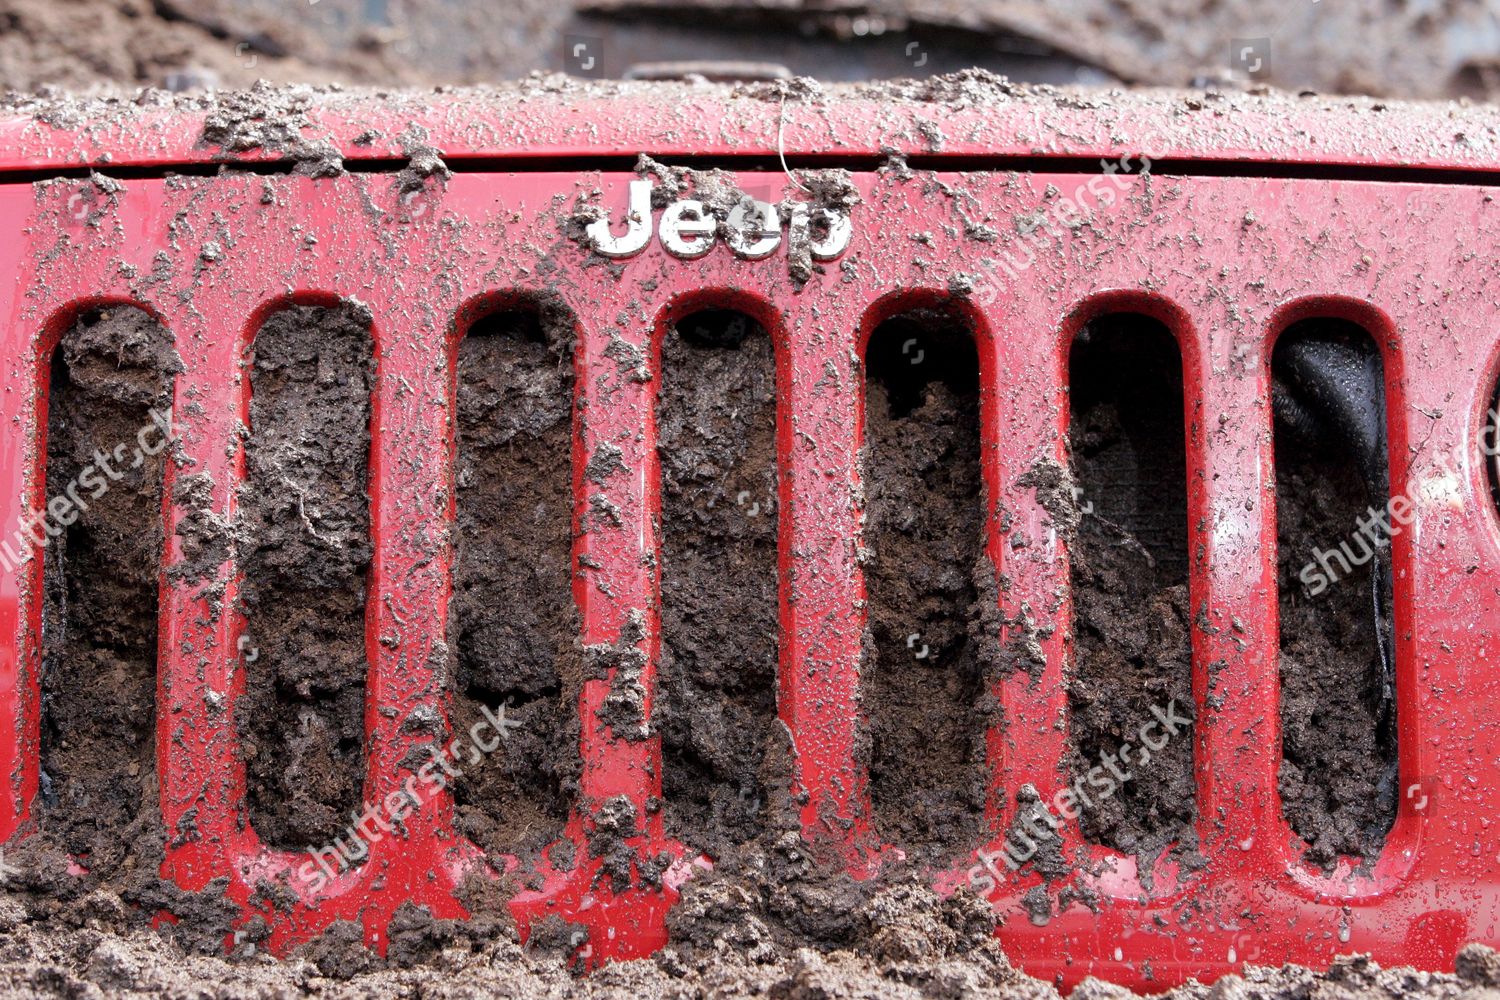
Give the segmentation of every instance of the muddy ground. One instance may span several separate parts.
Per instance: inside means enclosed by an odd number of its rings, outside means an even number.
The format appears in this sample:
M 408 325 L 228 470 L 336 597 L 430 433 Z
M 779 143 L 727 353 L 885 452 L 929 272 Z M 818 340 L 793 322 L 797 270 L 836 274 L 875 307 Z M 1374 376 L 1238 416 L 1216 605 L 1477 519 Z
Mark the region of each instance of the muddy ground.
M 1009 965 L 988 930 L 984 904 L 960 896 L 941 904 L 918 887 L 893 885 L 863 903 L 847 917 L 862 931 L 858 945 L 825 950 L 768 943 L 753 950 L 744 947 L 744 934 L 707 945 L 685 940 L 650 959 L 618 964 L 583 978 L 572 976 L 555 956 L 528 951 L 505 933 L 480 941 L 459 932 L 447 934 L 421 967 L 404 967 L 365 955 L 351 962 L 349 952 L 313 952 L 281 962 L 260 954 L 229 959 L 202 954 L 148 931 L 127 928 L 118 904 L 94 899 L 92 908 L 80 906 L 69 924 L 28 922 L 14 899 L 0 899 L 0 992 L 14 997 L 265 998 L 321 997 L 360 1000 L 463 998 L 482 996 L 627 1000 L 760 996 L 791 1000 L 900 998 L 1041 1000 L 1060 996 L 1050 985 L 1020 975 Z M 1242 976 L 1226 976 L 1212 987 L 1191 984 L 1165 994 L 1171 1000 L 1262 1000 L 1385 998 L 1488 1000 L 1500 992 L 1500 954 L 1473 944 L 1459 955 L 1454 975 L 1383 969 L 1361 957 L 1339 959 L 1321 976 L 1299 968 L 1246 968 Z M 1129 1000 L 1134 994 L 1097 980 L 1087 980 L 1070 994 L 1081 1000 Z M 700 926 L 710 935 L 722 924 L 711 919 Z

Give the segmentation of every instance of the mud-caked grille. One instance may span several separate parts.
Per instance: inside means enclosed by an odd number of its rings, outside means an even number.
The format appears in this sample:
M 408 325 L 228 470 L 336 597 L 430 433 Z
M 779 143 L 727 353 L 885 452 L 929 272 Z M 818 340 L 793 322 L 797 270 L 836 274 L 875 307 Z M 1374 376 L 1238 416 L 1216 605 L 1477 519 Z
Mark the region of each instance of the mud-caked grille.
M 519 876 L 512 908 L 523 933 L 552 913 L 586 930 L 577 947 L 591 961 L 649 953 L 666 941 L 665 914 L 709 846 L 667 826 L 674 780 L 652 717 L 658 697 L 723 696 L 741 713 L 775 712 L 787 773 L 761 769 L 762 793 L 783 800 L 818 862 L 865 878 L 902 853 L 922 860 L 938 889 L 985 892 L 1002 914 L 1005 949 L 1029 973 L 1160 985 L 1253 963 L 1320 962 L 1339 950 L 1438 968 L 1467 940 L 1496 940 L 1500 848 L 1492 774 L 1500 749 L 1495 652 L 1500 533 L 1478 444 L 1497 368 L 1493 191 L 1471 186 L 1156 175 L 1123 179 L 1080 227 L 1026 223 L 1091 178 L 1077 173 L 853 173 L 844 236 L 813 208 L 773 253 L 672 253 L 659 240 L 604 258 L 580 234 L 600 211 L 623 233 L 633 174 L 537 171 L 432 177 L 422 188 L 385 173 L 136 179 L 100 198 L 88 180 L 0 187 L 13 238 L 0 243 L 6 344 L 0 410 L 9 444 L 0 519 L 6 537 L 51 500 L 47 403 L 58 396 L 53 355 L 83 317 L 134 306 L 168 334 L 172 441 L 163 479 L 154 747 L 167 877 L 190 891 L 227 879 L 229 899 L 270 925 L 269 946 L 281 951 L 341 920 L 360 920 L 375 945 L 402 903 L 462 917 L 457 891 L 476 864 Z M 1344 319 L 1367 330 L 1385 360 L 1390 492 L 1409 502 L 1407 528 L 1390 538 L 1399 788 L 1394 822 L 1376 856 L 1314 865 L 1283 814 L 1272 346 L 1279 332 L 1306 318 Z M 1175 571 L 1186 580 L 1188 705 L 1163 687 L 1150 740 L 1191 732 L 1191 795 L 1171 844 L 1140 852 L 1093 843 L 1061 802 L 1092 760 L 1069 724 L 1075 653 L 1069 546 L 1090 496 L 1072 489 L 1068 353 L 1084 326 L 1121 314 L 1154 321 L 1179 351 L 1185 519 Z M 311 494 L 310 531 L 340 530 L 363 592 L 363 730 L 340 744 L 364 769 L 323 821 L 265 839 L 250 801 L 289 793 L 263 761 L 246 763 L 244 700 L 261 666 L 246 561 L 271 558 L 242 532 L 261 434 L 293 433 L 291 412 L 252 421 L 266 321 L 292 307 L 350 310 L 368 337 L 368 466 L 364 484 L 286 480 Z M 690 316 L 731 309 L 770 344 L 736 393 L 773 392 L 774 404 L 724 425 L 763 453 L 718 485 L 775 597 L 774 697 L 676 673 L 676 696 L 658 690 L 684 548 L 670 539 L 687 491 L 713 490 L 713 469 L 672 467 L 696 417 L 665 383 L 716 363 L 674 357 Z M 905 460 L 891 425 L 936 395 L 973 407 L 972 441 L 938 457 L 951 520 L 916 523 L 958 559 L 926 626 L 869 620 L 900 580 L 865 534 L 871 462 Z M 44 567 L 55 545 L 0 573 L 0 626 L 7 636 L 0 756 L 7 782 L 0 836 L 29 835 L 42 808 Z M 892 809 L 946 791 L 897 788 L 936 774 L 889 758 L 901 728 L 861 710 L 903 712 L 901 669 L 943 673 L 943 656 L 967 659 L 933 752 L 950 754 L 973 795 L 938 804 L 953 819 L 910 841 Z M 569 546 L 566 565 L 537 568 L 534 587 L 571 587 L 572 600 L 500 637 L 482 588 L 525 587 L 494 540 L 529 536 L 483 512 L 530 517 L 571 496 L 571 539 L 543 526 L 531 553 Z M 577 757 L 553 773 L 427 782 L 444 741 L 485 720 L 497 739 L 560 726 Z M 905 403 L 892 369 L 923 348 L 876 333 L 884 324 L 935 315 L 978 375 L 923 381 Z M 386 811 L 358 862 L 318 878 L 316 835 L 342 836 L 349 802 Z M 537 674 L 487 679 L 484 650 L 531 627 Z M 540 850 L 492 802 L 516 794 L 567 847 Z M 814 199 L 778 174 L 740 173 L 735 183 L 768 199 Z M 367 489 L 369 522 L 326 519 L 327 497 Z M 518 500 L 472 476 L 549 476 L 563 462 L 568 479 L 531 482 Z M 491 330 L 499 347 L 465 343 L 488 317 L 531 315 L 530 328 Z M 548 459 L 498 458 L 495 426 Z M 307 689 L 319 725 L 341 731 L 345 716 Z M 1415 233 L 1403 206 L 1419 190 L 1432 221 Z M 483 366 L 527 364 L 549 376 L 497 378 Z M 518 407 L 556 410 L 531 428 L 504 415 Z M 870 732 L 885 785 L 872 808 Z M 738 822 L 700 802 L 730 840 Z M 884 679 L 861 673 L 873 644 Z M 746 798 L 744 816 L 778 806 Z

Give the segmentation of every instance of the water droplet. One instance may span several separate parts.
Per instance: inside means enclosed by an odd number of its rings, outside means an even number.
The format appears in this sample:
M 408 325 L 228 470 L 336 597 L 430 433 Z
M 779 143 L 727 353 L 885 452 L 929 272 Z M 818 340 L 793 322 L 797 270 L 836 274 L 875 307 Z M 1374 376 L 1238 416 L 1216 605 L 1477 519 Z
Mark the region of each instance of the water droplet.
M 1114 948 L 1113 957 L 1116 962 L 1123 960 L 1123 950 L 1119 947 Z
M 1341 943 L 1348 943 L 1351 938 L 1351 932 L 1350 927 L 1346 924 L 1341 924 L 1339 928 L 1338 936 Z
M 1235 948 L 1232 944 L 1228 950 L 1227 958 L 1229 963 L 1233 965 L 1237 963 L 1238 959 L 1237 953 Z

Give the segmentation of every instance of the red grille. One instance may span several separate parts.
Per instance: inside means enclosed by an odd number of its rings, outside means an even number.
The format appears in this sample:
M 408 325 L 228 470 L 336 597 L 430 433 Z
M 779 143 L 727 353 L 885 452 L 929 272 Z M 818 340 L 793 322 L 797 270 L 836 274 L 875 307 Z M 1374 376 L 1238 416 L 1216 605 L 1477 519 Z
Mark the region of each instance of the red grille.
M 1325 964 L 1334 952 L 1369 951 L 1380 961 L 1444 968 L 1465 940 L 1500 943 L 1500 724 L 1496 715 L 1500 531 L 1478 443 L 1496 380 L 1500 227 L 1484 151 L 1433 135 L 1484 128 L 1398 112 L 1354 143 L 1349 112 L 1307 113 L 1297 153 L 1274 114 L 1199 125 L 1149 108 L 1098 116 L 1050 107 L 950 111 L 855 102 L 833 127 L 818 109 L 786 108 L 787 155 L 868 153 L 929 143 L 915 123 L 933 115 L 956 140 L 943 155 L 997 158 L 935 175 L 859 171 L 850 247 L 801 286 L 780 251 L 763 260 L 741 260 L 722 245 L 694 261 L 669 256 L 659 243 L 610 268 L 562 231 L 576 196 L 595 190 L 618 221 L 634 174 L 581 167 L 504 172 L 529 124 L 540 131 L 526 154 L 766 154 L 777 132 L 776 103 L 689 103 L 652 125 L 650 102 L 547 100 L 442 105 L 423 115 L 462 172 L 405 201 L 393 175 L 138 177 L 98 204 L 98 226 L 74 224 L 80 181 L 0 186 L 9 237 L 0 243 L 3 315 L 4 532 L 42 503 L 49 353 L 76 314 L 100 303 L 139 304 L 170 329 L 185 367 L 174 388 L 183 459 L 167 476 L 209 475 L 215 517 L 234 519 L 251 335 L 275 308 L 356 298 L 370 307 L 377 365 L 371 452 L 373 562 L 367 607 L 367 802 L 400 789 L 422 734 L 402 729 L 412 712 L 445 710 L 433 665 L 450 593 L 455 346 L 469 316 L 522 295 L 553 295 L 576 316 L 575 501 L 603 492 L 620 517 L 578 536 L 574 590 L 585 644 L 617 643 L 633 612 L 644 613 L 648 693 L 660 643 L 655 552 L 659 515 L 654 381 L 634 381 L 606 351 L 613 333 L 642 348 L 653 367 L 672 321 L 707 305 L 744 309 L 771 333 L 777 354 L 781 624 L 778 712 L 792 733 L 803 833 L 825 860 L 866 876 L 881 861 L 856 743 L 863 588 L 858 560 L 863 338 L 887 315 L 953 297 L 994 247 L 964 235 L 976 219 L 1011 237 L 1015 221 L 1088 182 L 1083 161 L 1034 162 L 1035 151 L 1116 158 L 1148 143 L 1170 154 L 1015 276 L 955 297 L 979 345 L 987 547 L 1006 620 L 1040 622 L 1045 669 L 1000 684 L 1001 721 L 988 733 L 991 843 L 967 846 L 998 852 L 1024 783 L 1048 797 L 1067 782 L 1068 553 L 1024 476 L 1039 459 L 1066 460 L 1066 345 L 1089 317 L 1123 309 L 1157 317 L 1177 335 L 1184 361 L 1201 870 L 1159 865 L 1148 890 L 1129 859 L 1062 833 L 1081 873 L 1043 886 L 1056 915 L 1038 924 L 1020 900 L 1041 878 L 1004 872 L 993 895 L 1008 952 L 1031 974 L 1161 985 L 1218 975 L 1240 962 Z M 1393 546 L 1401 784 L 1435 785 L 1433 809 L 1404 799 L 1378 862 L 1325 875 L 1308 867 L 1279 807 L 1278 644 L 1269 347 L 1281 328 L 1307 316 L 1349 318 L 1370 330 L 1385 356 L 1393 492 L 1412 498 L 1415 519 Z M 191 890 L 224 876 L 246 910 L 259 882 L 284 878 L 299 896 L 290 910 L 260 909 L 281 951 L 339 919 L 361 920 L 376 946 L 393 910 L 411 900 L 446 918 L 464 913 L 452 892 L 480 852 L 453 832 L 451 800 L 433 797 L 361 865 L 315 894 L 291 874 L 306 856 L 267 850 L 248 823 L 245 772 L 231 719 L 245 677 L 233 608 L 235 565 L 198 587 L 162 581 L 157 740 L 168 877 Z M 566 830 L 583 862 L 512 902 L 523 932 L 549 912 L 590 926 L 589 961 L 646 954 L 665 942 L 664 915 L 696 862 L 662 832 L 659 743 L 617 739 L 598 718 L 610 682 L 587 681 L 581 697 L 583 788 Z M 0 630 L 13 637 L 0 662 L 0 768 L 6 776 L 0 838 L 25 834 L 38 780 L 41 560 L 0 576 Z M 135 169 L 204 161 L 195 117 L 143 111 L 108 141 L 31 122 L 7 124 L 6 166 L 43 171 L 111 158 Z M 639 854 L 677 857 L 662 889 L 597 887 L 587 839 L 600 808 L 625 795 L 644 819 Z M 1295 175 L 1353 162 L 1384 169 L 1383 150 L 1405 141 L 1423 166 L 1475 170 L 1362 179 L 1213 176 L 1259 134 Z M 358 105 L 327 126 L 341 147 L 368 124 L 398 135 L 410 108 Z M 738 178 L 747 191 L 782 190 L 785 177 L 749 162 Z M 171 529 L 185 512 L 168 502 L 166 570 L 182 557 Z M 931 878 L 944 891 L 966 881 L 973 858 Z M 585 480 L 589 459 L 614 450 L 617 472 Z M 400 154 L 380 143 L 371 164 Z

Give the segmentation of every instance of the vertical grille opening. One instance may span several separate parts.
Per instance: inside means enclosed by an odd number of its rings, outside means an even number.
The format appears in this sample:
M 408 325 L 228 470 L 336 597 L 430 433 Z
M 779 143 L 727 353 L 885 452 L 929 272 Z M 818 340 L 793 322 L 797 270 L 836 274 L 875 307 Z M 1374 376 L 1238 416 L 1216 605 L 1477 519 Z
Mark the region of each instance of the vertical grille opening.
M 44 559 L 40 820 L 46 835 L 97 876 L 116 871 L 137 839 L 153 834 L 159 824 L 154 744 L 159 576 L 162 556 L 163 471 L 170 456 L 172 374 L 180 369 L 169 332 L 142 310 L 124 307 L 87 312 L 64 334 L 53 356 L 47 420 L 46 513 L 11 539 L 4 553 L 13 566 L 38 555 Z
M 572 318 L 551 303 L 536 303 L 480 317 L 459 343 L 457 357 L 456 548 L 449 633 L 458 664 L 451 733 L 458 739 L 454 791 L 459 829 L 490 853 L 511 852 L 530 859 L 560 838 L 579 779 L 579 623 L 572 590 L 574 348 Z
M 272 314 L 261 326 L 253 342 L 246 479 L 240 495 L 243 585 L 240 592 L 245 618 L 246 692 L 237 705 L 237 724 L 246 761 L 250 818 L 261 838 L 274 847 L 292 849 L 329 843 L 359 812 L 364 763 L 366 577 L 371 558 L 368 476 L 373 373 L 370 316 L 361 307 L 346 304 L 335 307 L 291 307 Z
M 770 772 L 787 767 L 777 724 L 778 588 L 775 352 L 767 331 L 743 312 L 713 309 L 686 316 L 663 338 L 658 415 L 662 518 L 661 608 L 662 642 L 658 691 L 653 721 L 662 738 L 664 796 L 670 833 L 715 858 L 757 837 L 768 825 L 768 791 L 789 784 Z
M 933 856 L 971 845 L 979 840 L 986 795 L 984 674 L 979 655 L 978 593 L 994 594 L 993 569 L 983 552 L 978 355 L 972 333 L 962 319 L 941 310 L 915 310 L 887 320 L 873 331 L 866 349 L 863 470 L 868 621 L 862 665 L 862 706 L 871 728 L 870 793 L 882 838 L 918 855 Z
M 1186 469 L 1182 361 L 1177 341 L 1162 323 L 1139 314 L 1112 314 L 1091 322 L 1074 338 L 1069 357 L 1070 414 L 1069 439 L 1074 483 L 1071 501 L 1077 517 L 1070 554 L 1074 607 L 1073 664 L 1068 687 L 1074 804 L 1085 838 L 1138 858 L 1147 887 L 1153 862 L 1168 848 L 1190 858 L 1195 848 L 1196 788 L 1193 767 L 1191 660 L 1187 541 Z
M 1278 545 L 1282 754 L 1279 782 L 1285 817 L 1306 843 L 1309 862 L 1330 867 L 1342 855 L 1371 859 L 1378 855 L 1395 815 L 1398 796 L 1392 597 L 1388 524 L 1398 530 L 1411 505 L 1390 498 L 1383 365 L 1377 345 L 1364 328 L 1342 320 L 1312 319 L 1290 326 L 1277 340 L 1272 357 Z

